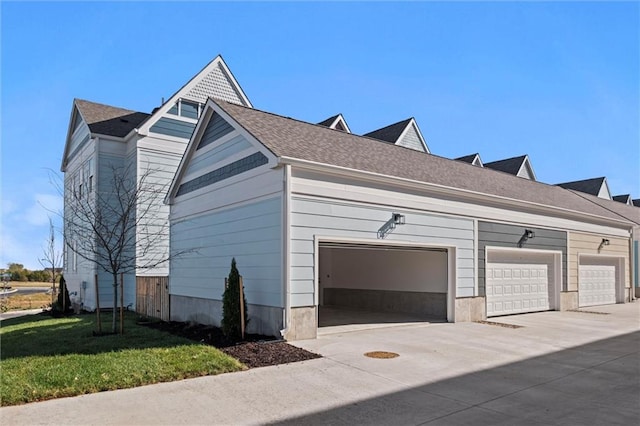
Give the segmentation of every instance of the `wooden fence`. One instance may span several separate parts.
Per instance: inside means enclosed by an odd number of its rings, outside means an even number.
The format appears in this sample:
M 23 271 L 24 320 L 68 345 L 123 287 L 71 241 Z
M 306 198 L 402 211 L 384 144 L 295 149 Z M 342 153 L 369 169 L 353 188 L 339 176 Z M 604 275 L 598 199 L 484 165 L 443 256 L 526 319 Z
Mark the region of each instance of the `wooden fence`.
M 159 319 L 166 321 L 170 321 L 170 302 L 168 277 L 144 277 L 138 276 L 136 279 L 136 312 L 142 315 Z

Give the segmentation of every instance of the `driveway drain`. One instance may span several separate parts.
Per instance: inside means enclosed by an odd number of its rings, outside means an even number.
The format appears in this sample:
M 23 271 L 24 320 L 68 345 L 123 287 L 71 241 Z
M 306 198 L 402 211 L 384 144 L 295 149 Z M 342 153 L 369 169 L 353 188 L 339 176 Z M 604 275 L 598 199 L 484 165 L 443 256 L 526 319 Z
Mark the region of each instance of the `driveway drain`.
M 399 356 L 399 354 L 391 352 L 381 351 L 375 351 L 371 352 L 368 352 L 364 354 L 366 356 L 372 358 L 383 359 L 387 359 L 394 358 Z

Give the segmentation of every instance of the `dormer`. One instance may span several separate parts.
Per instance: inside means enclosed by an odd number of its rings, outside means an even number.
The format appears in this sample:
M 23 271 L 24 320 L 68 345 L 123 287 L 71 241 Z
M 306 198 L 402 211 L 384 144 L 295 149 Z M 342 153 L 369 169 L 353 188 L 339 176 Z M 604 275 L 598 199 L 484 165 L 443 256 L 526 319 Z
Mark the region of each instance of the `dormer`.
M 627 205 L 632 206 L 633 204 L 630 194 L 627 194 L 623 195 L 617 195 L 612 197 L 613 200 L 619 202 L 623 203 Z
M 632 205 L 636 207 L 640 207 L 640 199 L 633 199 L 632 201 Z
M 478 167 L 484 167 L 484 166 L 480 157 L 479 153 L 474 153 L 476 154 L 473 154 L 461 157 L 455 158 L 455 160 L 465 162 Z
M 611 200 L 611 194 L 605 177 L 598 177 L 600 178 L 595 178 L 563 183 L 557 184 L 557 186 L 589 194 L 594 195 L 600 198 Z
M 427 145 L 420 131 L 414 118 L 410 118 L 362 135 L 364 136 L 422 152 L 430 153 Z
M 522 156 L 514 157 L 487 163 L 484 163 L 484 167 L 503 172 L 534 181 L 536 181 L 536 177 L 529 159 L 528 155 L 524 155 Z
M 317 124 L 321 126 L 327 127 L 331 129 L 342 131 L 347 133 L 351 133 L 351 132 L 342 114 L 338 114 L 325 120 L 318 123 Z

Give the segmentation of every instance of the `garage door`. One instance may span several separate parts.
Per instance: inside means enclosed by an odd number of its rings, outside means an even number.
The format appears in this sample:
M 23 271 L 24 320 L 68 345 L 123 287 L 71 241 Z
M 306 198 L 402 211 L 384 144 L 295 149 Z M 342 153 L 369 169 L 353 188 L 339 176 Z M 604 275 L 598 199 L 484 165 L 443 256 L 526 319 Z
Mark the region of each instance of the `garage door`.
M 548 265 L 540 264 L 488 263 L 486 270 L 486 282 L 487 316 L 492 316 L 532 312 L 549 310 L 549 290 Z
M 579 280 L 579 306 L 581 307 L 616 303 L 616 296 L 615 292 L 616 276 L 615 266 L 611 265 L 580 265 Z

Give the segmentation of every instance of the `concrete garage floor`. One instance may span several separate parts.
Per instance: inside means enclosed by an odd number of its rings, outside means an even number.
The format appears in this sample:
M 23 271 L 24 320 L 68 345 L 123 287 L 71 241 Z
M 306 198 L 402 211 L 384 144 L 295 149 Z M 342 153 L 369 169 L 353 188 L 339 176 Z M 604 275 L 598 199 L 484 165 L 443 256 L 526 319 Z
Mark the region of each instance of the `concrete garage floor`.
M 243 372 L 194 379 L 0 409 L 0 423 L 10 425 L 43 424 L 190 424 L 394 425 L 636 425 L 640 416 L 640 302 L 589 308 L 594 313 L 572 312 L 545 312 L 497 318 L 492 321 L 522 326 L 518 329 L 475 323 L 419 323 L 401 326 L 331 334 L 294 344 L 323 354 L 324 358 L 286 365 L 260 368 Z M 371 359 L 362 354 L 370 351 L 390 351 L 400 355 L 392 359 Z
M 427 316 L 421 316 L 403 313 L 371 311 L 335 306 L 319 306 L 319 324 L 318 335 L 324 335 L 345 332 L 400 326 L 404 326 L 419 323 L 426 324 L 434 322 L 445 322 L 445 320 Z

